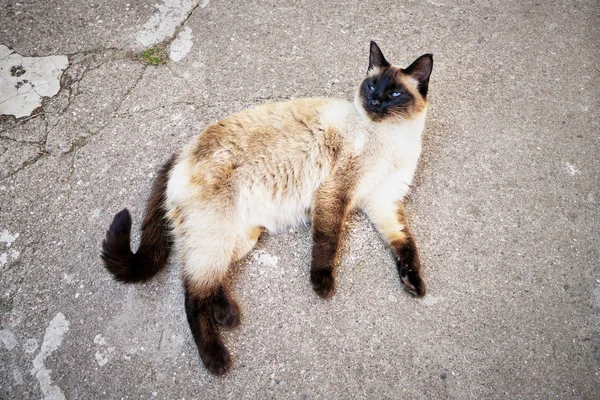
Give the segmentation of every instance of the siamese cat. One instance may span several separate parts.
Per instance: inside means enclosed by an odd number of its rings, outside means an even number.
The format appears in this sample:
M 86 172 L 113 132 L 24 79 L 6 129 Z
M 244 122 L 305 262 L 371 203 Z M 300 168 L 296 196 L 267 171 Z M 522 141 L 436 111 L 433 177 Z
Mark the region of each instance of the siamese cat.
M 375 42 L 371 42 L 367 75 L 358 88 L 353 103 L 338 99 L 310 98 L 267 104 L 236 113 L 206 128 L 162 167 L 154 182 L 141 229 L 141 240 L 138 252 L 132 253 L 130 246 L 131 217 L 127 208 L 116 214 L 104 239 L 101 257 L 107 270 L 120 282 L 140 282 L 150 279 L 166 265 L 170 250 L 174 247 L 182 268 L 186 314 L 201 360 L 212 374 L 223 375 L 230 367 L 230 356 L 220 337 L 218 326 L 233 328 L 240 324 L 240 310 L 229 289 L 226 277 L 229 266 L 251 251 L 263 231 L 280 231 L 288 226 L 311 221 L 313 242 L 310 280 L 316 293 L 323 298 L 332 297 L 335 286 L 335 262 L 345 218 L 352 209 L 359 208 L 366 213 L 394 254 L 402 285 L 412 296 L 423 296 L 426 290 L 416 246 L 410 231 L 402 200 L 409 191 L 421 151 L 421 138 L 426 117 L 428 84 L 433 64 L 432 54 L 422 55 L 405 69 L 390 65 Z

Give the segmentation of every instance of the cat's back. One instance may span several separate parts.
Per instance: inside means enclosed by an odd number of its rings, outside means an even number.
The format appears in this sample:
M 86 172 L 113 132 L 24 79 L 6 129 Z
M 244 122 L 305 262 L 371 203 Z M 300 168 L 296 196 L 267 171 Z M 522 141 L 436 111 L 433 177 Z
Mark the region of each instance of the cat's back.
M 177 199 L 187 202 L 191 198 L 210 202 L 227 200 L 238 201 L 241 195 L 250 201 L 254 198 L 264 203 L 268 198 L 282 205 L 289 200 L 302 207 L 309 205 L 312 193 L 328 174 L 341 148 L 344 138 L 342 126 L 353 113 L 354 105 L 344 100 L 321 98 L 305 98 L 282 102 L 265 104 L 238 112 L 206 128 L 183 149 L 171 174 L 168 189 L 168 198 L 178 203 Z
M 354 106 L 345 100 L 322 98 L 302 98 L 281 102 L 269 103 L 235 113 L 207 127 L 185 147 L 179 159 L 192 164 L 219 163 L 240 157 L 247 161 L 255 158 L 266 159 L 276 163 L 281 157 L 281 161 L 289 159 L 297 153 L 304 153 L 314 150 L 326 150 L 340 140 L 341 127 L 353 112 Z
M 202 145 L 211 136 L 232 139 L 237 139 L 241 142 L 247 142 L 263 148 L 267 146 L 310 137 L 314 137 L 317 132 L 327 130 L 335 119 L 342 120 L 355 109 L 352 104 L 344 100 L 325 98 L 301 98 L 281 102 L 267 103 L 235 113 L 204 130 L 198 138 L 198 145 Z

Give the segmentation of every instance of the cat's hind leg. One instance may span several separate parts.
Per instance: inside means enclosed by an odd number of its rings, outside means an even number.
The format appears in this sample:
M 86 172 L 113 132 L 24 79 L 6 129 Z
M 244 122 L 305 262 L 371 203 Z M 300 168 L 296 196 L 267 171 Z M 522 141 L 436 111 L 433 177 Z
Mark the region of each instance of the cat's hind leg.
M 237 240 L 235 232 L 221 219 L 197 212 L 195 215 L 188 215 L 188 219 L 174 230 L 178 254 L 183 264 L 183 274 L 186 316 L 202 362 L 211 373 L 221 375 L 227 372 L 231 362 L 229 353 L 221 339 L 217 323 L 229 327 L 239 325 L 239 309 L 230 297 L 226 285 L 227 271 L 232 261 Z
M 234 262 L 238 261 L 248 254 L 252 250 L 256 244 L 260 236 L 266 229 L 260 226 L 255 226 L 247 229 L 245 235 L 240 235 L 237 239 L 233 260 Z
M 219 287 L 213 296 L 212 309 L 214 318 L 217 324 L 227 328 L 236 328 L 240 323 L 240 310 L 238 305 L 234 298 L 232 297 L 231 292 L 227 284 L 224 281 Z
M 206 368 L 212 373 L 218 375 L 223 375 L 229 368 L 231 362 L 229 352 L 222 341 L 213 316 L 212 304 L 219 285 L 211 291 L 199 288 L 192 279 L 184 279 L 185 301 L 185 307 L 187 319 L 196 345 L 201 359 Z
M 228 328 L 232 328 L 238 326 L 240 322 L 240 312 L 238 304 L 233 297 L 227 283 L 222 283 L 213 298 L 213 312 L 216 322 L 220 325 Z M 247 229 L 245 234 L 239 235 L 236 239 L 235 249 L 233 255 L 232 262 L 238 261 L 254 248 L 261 234 L 265 229 L 262 227 L 252 227 Z

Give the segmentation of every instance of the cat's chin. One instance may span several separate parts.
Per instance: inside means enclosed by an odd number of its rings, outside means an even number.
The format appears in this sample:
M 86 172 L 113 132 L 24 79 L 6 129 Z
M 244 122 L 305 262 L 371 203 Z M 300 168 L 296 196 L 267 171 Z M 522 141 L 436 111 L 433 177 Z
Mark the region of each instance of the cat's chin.
M 396 116 L 389 115 L 388 113 L 383 112 L 379 112 L 366 109 L 363 108 L 368 119 L 372 122 L 377 123 L 394 124 L 398 124 L 402 122 L 403 118 Z
M 372 111 L 365 109 L 360 103 L 355 105 L 360 115 L 369 121 L 376 124 L 389 124 L 396 125 L 401 124 L 406 121 L 405 118 L 387 113 L 384 113 Z
M 354 100 L 354 105 L 357 110 L 361 116 L 373 123 L 378 124 L 391 124 L 395 125 L 403 123 L 406 119 L 402 117 L 397 115 L 392 115 L 386 112 L 379 112 L 371 110 L 365 109 L 359 95 Z

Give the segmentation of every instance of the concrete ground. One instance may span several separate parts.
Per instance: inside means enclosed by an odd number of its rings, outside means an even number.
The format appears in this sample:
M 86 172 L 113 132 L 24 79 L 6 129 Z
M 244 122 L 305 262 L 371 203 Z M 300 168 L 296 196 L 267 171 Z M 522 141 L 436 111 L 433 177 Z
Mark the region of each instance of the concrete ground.
M 0 5 L 0 65 L 5 88 L 27 76 L 5 63 L 8 57 L 36 57 L 67 56 L 69 65 L 51 64 L 62 85 L 55 97 L 41 96 L 41 106 L 21 117 L 0 115 L 0 399 L 210 399 L 214 398 L 401 399 L 596 399 L 600 392 L 600 190 L 600 6 L 595 0 L 530 2 L 521 0 L 459 1 L 274 1 L 228 2 L 212 0 L 113 0 L 36 2 L 1 0 Z M 430 293 L 420 301 L 403 292 L 389 253 L 363 214 L 356 214 L 348 225 L 334 298 L 327 302 L 314 295 L 308 280 L 311 241 L 309 226 L 262 238 L 256 250 L 235 268 L 234 292 L 243 310 L 242 326 L 223 335 L 233 355 L 233 370 L 223 378 L 213 377 L 202 368 L 184 315 L 183 296 L 176 263 L 149 284 L 134 286 L 119 285 L 104 271 L 99 258 L 100 245 L 113 214 L 126 206 L 133 212 L 137 230 L 156 168 L 207 124 L 247 106 L 294 97 L 319 96 L 351 98 L 366 69 L 369 39 L 377 40 L 388 60 L 404 66 L 425 52 L 434 52 L 435 62 L 430 87 L 430 107 L 421 163 L 408 206 Z M 20 97 L 5 91 L 0 107 L 25 109 Z M 150 65 L 152 54 L 140 52 L 158 44 L 166 64 Z M 38 78 L 51 86 L 52 73 Z M 28 97 L 39 94 L 29 81 Z

